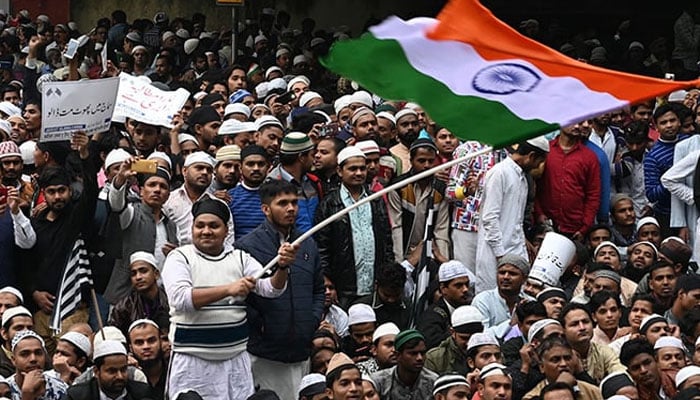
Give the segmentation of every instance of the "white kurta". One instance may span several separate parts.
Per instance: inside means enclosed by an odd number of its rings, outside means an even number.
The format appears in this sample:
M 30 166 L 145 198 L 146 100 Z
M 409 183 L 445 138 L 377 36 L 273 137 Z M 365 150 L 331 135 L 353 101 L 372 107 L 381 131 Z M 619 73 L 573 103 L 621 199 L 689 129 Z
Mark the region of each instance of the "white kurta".
M 688 227 L 689 233 L 689 244 L 693 244 L 697 237 L 696 234 L 698 214 L 694 204 L 679 198 L 671 191 L 672 195 L 671 202 L 671 209 L 670 226 L 673 228 L 684 227 Z M 677 144 L 674 150 L 674 166 L 690 154 L 696 151 L 700 150 L 700 136 L 695 135 Z M 690 188 L 692 199 L 692 190 L 695 165 L 693 163 L 692 169 L 684 178 L 683 183 Z M 698 253 L 694 252 L 693 260 L 697 260 Z
M 496 278 L 497 262 L 496 258 L 510 253 L 522 256 L 527 259 L 528 256 L 523 228 L 523 223 L 528 191 L 528 186 L 524 171 L 509 157 L 494 166 L 487 174 L 485 180 L 478 232 L 476 276 L 476 293 L 496 288 Z
M 699 245 L 697 243 L 699 236 L 696 231 L 700 225 L 697 223 L 698 215 L 694 200 L 693 179 L 700 154 L 700 150 L 696 150 L 686 156 L 678 161 L 674 161 L 674 165 L 662 175 L 661 180 L 662 184 L 672 195 L 672 221 L 671 226 L 688 226 L 690 239 L 688 244 L 693 246 L 693 259 L 697 260 L 700 253 Z M 674 210 L 682 214 L 682 218 L 685 222 L 681 225 L 674 225 Z M 673 204 L 678 201 L 681 204 L 674 208 Z M 680 215 L 675 216 L 680 220 Z

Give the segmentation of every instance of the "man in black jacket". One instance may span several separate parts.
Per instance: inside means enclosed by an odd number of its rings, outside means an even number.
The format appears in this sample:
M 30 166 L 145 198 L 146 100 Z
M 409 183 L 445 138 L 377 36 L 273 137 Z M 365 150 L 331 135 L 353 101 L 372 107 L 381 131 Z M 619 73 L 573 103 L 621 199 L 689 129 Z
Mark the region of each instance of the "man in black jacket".
M 105 340 L 95 346 L 93 357 L 94 363 L 94 377 L 87 382 L 74 385 L 68 389 L 65 399 L 70 400 L 118 399 L 129 400 L 148 400 L 153 399 L 150 387 L 144 383 L 127 379 L 127 355 L 125 347 L 119 341 Z
M 358 297 L 371 294 L 375 280 L 375 273 L 381 265 L 393 262 L 393 251 L 391 233 L 386 204 L 379 198 L 352 211 L 347 215 L 328 225 L 316 234 L 316 240 L 321 258 L 321 265 L 329 274 L 337 289 L 339 305 L 347 309 Z M 356 146 L 348 146 L 339 152 L 337 170 L 342 182 L 340 188 L 327 194 L 318 207 L 315 218 L 316 224 L 363 199 L 369 195 L 365 185 L 367 170 L 365 154 Z

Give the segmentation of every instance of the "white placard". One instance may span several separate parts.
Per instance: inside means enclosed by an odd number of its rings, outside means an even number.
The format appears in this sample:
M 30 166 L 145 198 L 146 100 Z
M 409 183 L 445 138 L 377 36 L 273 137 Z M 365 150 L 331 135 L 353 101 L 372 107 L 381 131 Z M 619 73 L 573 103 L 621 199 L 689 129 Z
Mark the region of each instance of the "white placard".
M 42 96 L 42 129 L 40 141 L 44 142 L 70 140 L 74 132 L 83 131 L 89 135 L 99 132 L 107 131 L 111 123 L 116 100 L 119 78 L 112 78 L 77 81 L 55 82 L 44 82 Z
M 184 105 L 190 94 L 187 90 L 180 88 L 175 91 L 163 91 L 150 84 L 149 80 L 136 77 L 122 72 L 119 76 L 120 81 L 115 110 L 115 120 L 121 120 L 126 117 L 148 124 L 172 128 L 171 122 L 173 117 Z

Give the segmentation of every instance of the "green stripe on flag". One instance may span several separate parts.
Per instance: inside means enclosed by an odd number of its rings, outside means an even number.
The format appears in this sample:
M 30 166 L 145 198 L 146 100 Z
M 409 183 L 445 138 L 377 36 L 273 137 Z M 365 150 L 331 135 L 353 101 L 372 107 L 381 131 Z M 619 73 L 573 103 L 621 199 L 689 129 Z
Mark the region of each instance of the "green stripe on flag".
M 559 128 L 558 124 L 550 124 L 538 119 L 524 120 L 518 117 L 501 103 L 474 96 L 463 96 L 455 94 L 444 84 L 429 76 L 422 74 L 411 66 L 398 42 L 394 40 L 380 40 L 368 33 L 358 39 L 341 41 L 334 44 L 329 53 L 320 60 L 322 65 L 334 72 L 358 82 L 365 88 L 386 99 L 405 100 L 416 102 L 421 105 L 434 121 L 448 129 L 459 138 L 466 140 L 476 140 L 497 147 L 501 147 L 550 132 Z

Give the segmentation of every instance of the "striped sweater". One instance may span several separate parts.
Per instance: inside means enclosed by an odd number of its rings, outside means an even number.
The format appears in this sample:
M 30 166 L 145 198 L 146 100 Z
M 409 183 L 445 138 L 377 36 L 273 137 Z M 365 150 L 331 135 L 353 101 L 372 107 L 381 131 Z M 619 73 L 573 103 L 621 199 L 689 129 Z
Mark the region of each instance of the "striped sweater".
M 645 156 L 643 161 L 644 167 L 644 184 L 647 198 L 654 203 L 654 211 L 659 214 L 666 215 L 670 215 L 671 194 L 661 183 L 661 177 L 673 164 L 674 153 L 676 144 L 689 136 L 679 133 L 677 141 L 669 142 L 659 139 Z
M 229 207 L 234 220 L 235 240 L 237 240 L 243 236 L 251 232 L 265 220 L 265 216 L 261 209 L 261 203 L 258 191 L 258 188 L 250 188 L 241 183 L 228 192 L 231 197 L 231 201 Z

